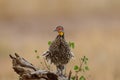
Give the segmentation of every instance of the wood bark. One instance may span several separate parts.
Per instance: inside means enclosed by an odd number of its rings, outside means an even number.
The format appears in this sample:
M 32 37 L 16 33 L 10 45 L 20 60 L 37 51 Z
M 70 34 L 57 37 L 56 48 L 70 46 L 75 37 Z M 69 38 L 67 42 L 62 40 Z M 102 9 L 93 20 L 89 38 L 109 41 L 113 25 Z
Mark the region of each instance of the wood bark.
M 70 80 L 71 74 L 71 70 L 68 77 L 66 76 L 60 76 L 55 73 L 51 71 L 43 70 L 37 68 L 32 64 L 26 60 L 22 57 L 20 56 L 16 53 L 15 52 L 15 56 L 10 55 L 12 54 L 9 55 L 12 60 L 13 69 L 19 76 L 19 80 Z

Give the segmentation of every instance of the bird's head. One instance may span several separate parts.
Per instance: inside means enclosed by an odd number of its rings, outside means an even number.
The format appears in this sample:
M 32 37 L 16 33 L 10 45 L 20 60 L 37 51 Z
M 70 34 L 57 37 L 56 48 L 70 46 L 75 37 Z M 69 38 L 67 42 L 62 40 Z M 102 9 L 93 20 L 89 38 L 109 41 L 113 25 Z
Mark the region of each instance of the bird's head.
M 55 30 L 53 30 L 58 32 L 60 36 L 63 36 L 64 34 L 64 28 L 61 26 L 57 26 Z

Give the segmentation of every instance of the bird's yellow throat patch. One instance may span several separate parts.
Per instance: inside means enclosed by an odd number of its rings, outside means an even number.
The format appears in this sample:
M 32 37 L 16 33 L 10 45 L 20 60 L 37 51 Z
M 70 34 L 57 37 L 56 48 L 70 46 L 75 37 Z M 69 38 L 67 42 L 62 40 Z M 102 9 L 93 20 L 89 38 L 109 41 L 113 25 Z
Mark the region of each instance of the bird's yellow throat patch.
M 62 36 L 65 34 L 63 32 L 59 32 L 59 35 Z

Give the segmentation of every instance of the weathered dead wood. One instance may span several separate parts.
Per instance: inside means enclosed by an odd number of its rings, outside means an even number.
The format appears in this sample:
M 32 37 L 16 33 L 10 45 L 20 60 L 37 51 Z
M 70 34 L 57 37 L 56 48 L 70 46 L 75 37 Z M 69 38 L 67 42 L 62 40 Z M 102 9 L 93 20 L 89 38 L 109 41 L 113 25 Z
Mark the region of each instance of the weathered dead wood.
M 15 72 L 19 75 L 19 80 L 70 80 L 71 74 L 71 73 L 70 71 L 69 77 L 62 76 L 58 76 L 58 75 L 51 71 L 37 69 L 34 65 L 28 62 L 28 61 L 21 57 L 17 54 L 15 52 L 15 56 L 10 55 L 12 54 L 9 55 L 12 60 L 13 68 Z

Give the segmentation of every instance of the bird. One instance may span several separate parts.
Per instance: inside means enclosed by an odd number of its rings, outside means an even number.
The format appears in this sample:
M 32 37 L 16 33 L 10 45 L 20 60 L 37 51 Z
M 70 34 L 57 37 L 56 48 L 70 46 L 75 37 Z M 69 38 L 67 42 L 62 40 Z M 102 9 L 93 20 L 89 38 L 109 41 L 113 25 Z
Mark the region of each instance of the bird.
M 52 63 L 56 66 L 57 72 L 57 74 L 60 75 L 64 75 L 63 72 L 64 69 L 65 71 L 65 67 L 68 62 L 69 62 L 72 57 L 74 57 L 73 53 L 72 53 L 69 45 L 67 41 L 66 43 L 64 32 L 64 30 L 63 26 L 57 26 L 54 31 L 58 33 L 58 34 L 54 41 L 53 40 L 49 47 L 48 52 L 47 50 L 44 54 L 43 52 L 43 55 L 48 62 L 49 60 L 52 65 Z

